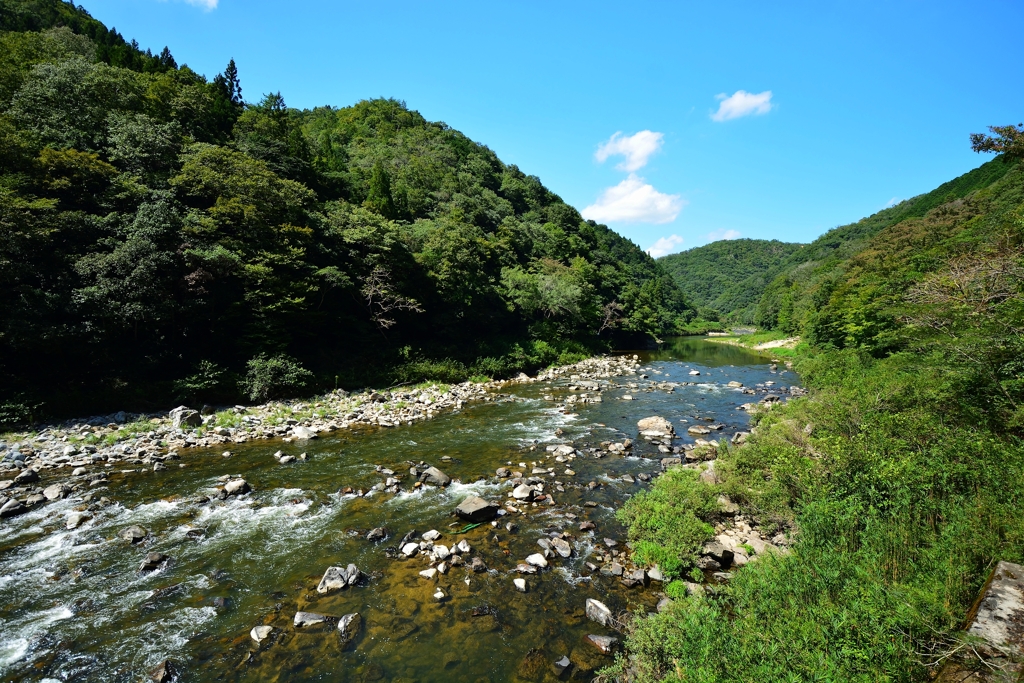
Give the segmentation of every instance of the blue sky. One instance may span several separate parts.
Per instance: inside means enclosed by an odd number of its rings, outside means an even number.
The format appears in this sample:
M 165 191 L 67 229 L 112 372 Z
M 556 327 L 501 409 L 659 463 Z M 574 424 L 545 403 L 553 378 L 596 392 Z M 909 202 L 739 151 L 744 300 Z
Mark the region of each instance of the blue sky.
M 985 161 L 969 150 L 968 133 L 1024 120 L 1024 40 L 1024 2 L 885 1 L 881 2 L 467 2 L 463 3 L 224 0 L 80 0 L 95 17 L 155 51 L 168 44 L 177 60 L 212 78 L 234 57 L 247 101 L 279 89 L 290 106 L 344 105 L 379 96 L 400 98 L 429 119 L 444 121 L 541 180 L 571 204 L 656 253 L 689 248 L 717 239 L 737 236 L 807 242 L 830 228 L 867 216 L 893 202 L 925 192 Z

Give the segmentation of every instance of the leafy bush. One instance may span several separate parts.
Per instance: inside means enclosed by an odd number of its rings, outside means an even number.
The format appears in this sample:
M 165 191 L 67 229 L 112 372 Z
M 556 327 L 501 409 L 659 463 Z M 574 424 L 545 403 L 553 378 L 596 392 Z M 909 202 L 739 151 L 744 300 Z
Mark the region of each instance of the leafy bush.
M 261 402 L 274 398 L 282 398 L 294 394 L 307 387 L 313 378 L 313 374 L 304 368 L 294 359 L 286 355 L 267 356 L 266 354 L 261 354 L 247 362 L 247 372 L 244 379 L 240 382 L 240 388 L 251 400 Z
M 667 577 L 678 576 L 698 559 L 698 554 L 705 541 L 713 535 L 713 529 L 702 517 L 706 518 L 715 510 L 716 500 L 711 487 L 701 482 L 697 472 L 676 467 L 668 470 L 653 487 L 630 498 L 617 513 L 618 519 L 629 526 L 629 537 L 634 545 L 633 555 L 638 563 L 650 565 L 657 564 Z
M 174 382 L 174 390 L 178 400 L 191 401 L 196 401 L 208 396 L 220 387 L 224 378 L 225 370 L 209 360 L 202 360 L 197 364 L 195 373 L 189 376 Z

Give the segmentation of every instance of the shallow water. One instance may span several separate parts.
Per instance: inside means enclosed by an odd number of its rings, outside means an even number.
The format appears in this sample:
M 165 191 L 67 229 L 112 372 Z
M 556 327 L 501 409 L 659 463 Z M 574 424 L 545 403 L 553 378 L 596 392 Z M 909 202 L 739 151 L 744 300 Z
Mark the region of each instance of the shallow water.
M 601 403 L 575 406 L 568 414 L 544 395 L 567 396 L 569 380 L 508 386 L 503 397 L 430 420 L 396 428 L 341 432 L 306 442 L 257 441 L 235 447 L 229 459 L 218 451 L 187 453 L 163 472 L 111 473 L 108 497 L 116 501 L 77 529 L 65 529 L 67 512 L 83 504 L 75 497 L 44 506 L 0 524 L 0 677 L 8 681 L 139 681 L 166 658 L 177 662 L 181 681 L 485 681 L 556 680 L 551 663 L 568 654 L 574 665 L 572 676 L 583 681 L 611 660 L 584 641 L 586 634 L 617 635 L 584 617 L 586 597 L 603 600 L 614 612 L 654 608 L 661 584 L 626 589 L 617 579 L 590 573 L 583 565 L 595 545 L 610 537 L 624 547 L 624 530 L 614 519 L 614 509 L 644 484 L 621 481 L 622 474 L 659 473 L 661 452 L 641 440 L 629 456 L 576 457 L 570 478 L 543 448 L 550 443 L 572 443 L 580 449 L 636 436 L 636 421 L 657 414 L 674 422 L 684 444 L 686 425 L 707 416 L 726 426 L 714 436 L 727 438 L 747 424 L 747 415 L 735 406 L 757 398 L 723 386 L 733 379 L 750 386 L 773 380 L 776 388 L 798 383 L 795 374 L 768 370 L 768 357 L 694 338 L 682 338 L 657 351 L 641 352 L 643 374 L 612 378 Z M 558 473 L 547 487 L 558 505 L 533 507 L 462 534 L 451 510 L 469 493 L 505 500 L 511 487 L 493 476 L 497 467 L 542 461 Z M 458 566 L 433 581 L 420 577 L 426 558 L 390 559 L 386 554 L 408 531 L 441 530 L 438 542 L 450 546 L 465 538 L 490 569 L 480 575 Z M 459 482 L 449 487 L 360 497 L 338 493 L 346 486 L 365 489 L 383 480 L 374 465 L 393 469 L 411 489 L 410 462 L 434 464 Z M 528 593 L 513 588 L 514 565 L 540 549 L 536 541 L 551 530 L 572 533 L 574 554 L 527 578 Z M 290 624 L 297 609 L 335 616 L 359 612 L 363 623 L 353 642 L 342 643 L 333 625 L 296 629 Z M 355 587 L 321 596 L 315 589 L 327 566 L 355 563 L 368 577 Z M 220 475 L 242 475 L 255 489 L 250 495 L 202 504 L 196 500 L 215 493 Z M 163 570 L 139 574 L 140 560 L 155 550 L 174 558 Z M 116 535 L 134 523 L 152 532 L 146 542 L 132 547 Z M 248 631 L 261 623 L 277 628 L 270 640 L 257 648 Z M 642 390 L 646 382 L 697 382 L 671 392 Z M 310 458 L 281 467 L 271 455 L 278 450 Z M 366 531 L 385 526 L 391 535 L 379 544 L 364 540 Z M 596 533 L 577 531 L 583 519 L 597 523 Z M 603 483 L 594 492 L 568 484 Z M 432 596 L 439 586 L 447 596 L 440 603 Z M 510 519 L 519 529 L 504 529 Z

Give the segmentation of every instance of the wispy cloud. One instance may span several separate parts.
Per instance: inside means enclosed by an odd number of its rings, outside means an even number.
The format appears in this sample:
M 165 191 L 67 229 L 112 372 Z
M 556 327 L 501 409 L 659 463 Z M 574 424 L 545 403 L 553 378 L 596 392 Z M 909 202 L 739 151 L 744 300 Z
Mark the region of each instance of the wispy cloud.
M 684 239 L 675 234 L 669 236 L 659 238 L 652 246 L 647 249 L 647 253 L 656 258 L 678 251 L 680 246 L 684 243 Z
M 903 201 L 903 200 L 897 197 L 893 197 L 887 202 L 883 208 L 890 208 Z
M 711 242 L 723 240 L 732 240 L 740 238 L 742 234 L 738 231 L 733 229 L 721 229 L 710 232 L 705 236 L 708 242 Z
M 203 8 L 206 11 L 211 11 L 217 8 L 219 0 L 185 0 L 188 4 Z
M 617 185 L 604 190 L 595 203 L 585 208 L 581 213 L 584 218 L 601 222 L 621 222 L 662 224 L 672 222 L 687 203 L 680 196 L 661 193 L 636 174 L 630 173 L 628 177 Z
M 601 144 L 595 154 L 596 161 L 602 163 L 612 156 L 620 155 L 625 157 L 624 161 L 616 166 L 619 170 L 630 172 L 638 170 L 647 164 L 649 158 L 661 148 L 663 140 L 663 134 L 659 132 L 653 132 L 649 130 L 644 130 L 627 137 L 620 132 L 613 134 L 609 140 Z
M 743 90 L 739 90 L 730 96 L 722 93 L 715 97 L 720 100 L 719 109 L 711 115 L 712 120 L 721 122 L 750 115 L 762 115 L 768 113 L 773 107 L 772 100 L 772 94 L 770 90 L 756 94 L 747 92 Z

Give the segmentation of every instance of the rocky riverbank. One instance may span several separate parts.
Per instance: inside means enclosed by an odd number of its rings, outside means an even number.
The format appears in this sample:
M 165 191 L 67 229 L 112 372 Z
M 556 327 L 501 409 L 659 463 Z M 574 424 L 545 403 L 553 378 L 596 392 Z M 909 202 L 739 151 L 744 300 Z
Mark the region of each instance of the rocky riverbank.
M 395 427 L 458 410 L 471 401 L 491 401 L 506 398 L 499 390 L 508 383 L 526 383 L 568 375 L 591 381 L 631 372 L 640 364 L 636 357 L 594 357 L 571 365 L 548 369 L 534 379 L 524 374 L 513 380 L 451 385 L 429 384 L 415 388 L 351 393 L 339 390 L 313 399 L 221 408 L 180 406 L 166 413 L 115 413 L 43 426 L 33 433 L 10 434 L 0 442 L 0 518 L 15 516 L 46 502 L 105 488 L 111 471 L 127 475 L 147 469 L 158 470 L 187 466 L 180 456 L 189 450 L 225 447 L 224 456 L 231 457 L 231 446 L 259 439 L 280 439 L 284 442 L 313 439 L 321 434 L 362 427 Z M 48 487 L 36 485 L 45 473 Z

